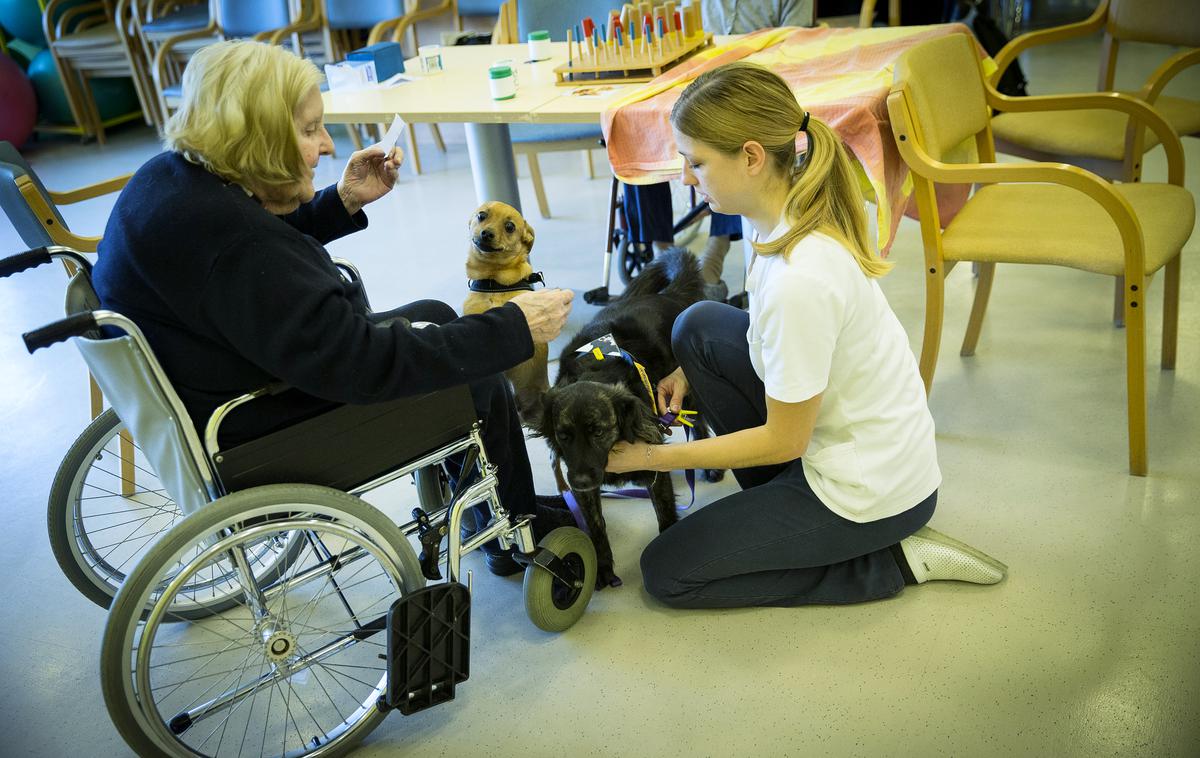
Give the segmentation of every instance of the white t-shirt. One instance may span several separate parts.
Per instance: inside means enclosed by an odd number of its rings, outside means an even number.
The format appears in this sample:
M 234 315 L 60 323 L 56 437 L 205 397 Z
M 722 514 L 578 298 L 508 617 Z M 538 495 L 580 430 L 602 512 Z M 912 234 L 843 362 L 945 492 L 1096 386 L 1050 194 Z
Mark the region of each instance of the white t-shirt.
M 905 333 L 875 279 L 865 276 L 849 250 L 825 234 L 812 233 L 796 244 L 787 259 L 780 255 L 755 258 L 746 282 L 750 298 L 748 338 L 751 362 L 769 397 L 781 402 L 796 403 L 824 393 L 810 443 L 802 457 L 808 482 L 821 501 L 835 513 L 854 522 L 869 522 L 902 513 L 931 495 L 942 482 L 937 462 L 933 423 L 917 364 Z M 783 221 L 766 240 L 780 238 L 790 227 Z

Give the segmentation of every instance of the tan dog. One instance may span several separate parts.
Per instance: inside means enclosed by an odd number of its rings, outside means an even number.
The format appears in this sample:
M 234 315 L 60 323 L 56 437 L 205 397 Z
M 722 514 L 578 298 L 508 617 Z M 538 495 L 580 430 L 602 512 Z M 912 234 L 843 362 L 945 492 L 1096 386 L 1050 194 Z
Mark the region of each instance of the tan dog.
M 516 209 L 503 202 L 486 202 L 474 211 L 469 222 L 471 235 L 466 268 L 471 292 L 463 303 L 463 314 L 479 313 L 502 305 L 522 292 L 531 291 L 534 283 L 541 281 L 540 274 L 534 274 L 529 258 L 535 235 L 533 229 Z M 515 389 L 519 413 L 524 424 L 536 424 L 540 417 L 543 396 L 549 388 L 547 367 L 548 345 L 535 343 L 533 357 L 506 372 Z

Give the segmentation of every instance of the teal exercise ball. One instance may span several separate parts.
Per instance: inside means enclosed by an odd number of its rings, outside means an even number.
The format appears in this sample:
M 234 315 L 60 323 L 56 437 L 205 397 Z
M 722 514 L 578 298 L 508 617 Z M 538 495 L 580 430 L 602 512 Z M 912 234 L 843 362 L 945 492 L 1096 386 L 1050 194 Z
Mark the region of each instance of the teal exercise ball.
M 47 44 L 42 25 L 42 12 L 37 0 L 0 0 L 0 25 L 13 37 L 43 47 Z
M 41 4 L 36 0 L 0 0 L 0 26 L 8 32 L 9 36 L 43 48 L 48 45 L 43 29 Z M 58 9 L 59 15 L 72 7 L 88 0 L 74 0 L 76 1 L 61 4 Z
M 29 66 L 28 75 L 36 92 L 40 116 L 43 121 L 56 124 L 70 124 L 74 122 L 63 86 L 50 51 L 46 50 L 37 55 Z M 106 120 L 141 109 L 136 92 L 130 77 L 116 78 L 94 79 L 89 82 L 102 120 Z
M 33 87 L 21 67 L 7 55 L 0 54 L 0 103 L 5 104 L 0 110 L 0 140 L 7 141 L 19 147 L 29 138 L 36 121 L 37 107 Z

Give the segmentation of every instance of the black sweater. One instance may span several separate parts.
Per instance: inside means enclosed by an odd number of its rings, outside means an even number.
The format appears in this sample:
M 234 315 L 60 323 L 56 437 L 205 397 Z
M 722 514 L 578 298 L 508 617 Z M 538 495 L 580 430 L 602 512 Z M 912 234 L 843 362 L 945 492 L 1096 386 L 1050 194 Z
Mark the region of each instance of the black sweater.
M 322 244 L 367 226 L 365 213 L 349 216 L 332 186 L 288 216 L 273 216 L 236 184 L 229 184 L 178 154 L 169 151 L 146 162 L 122 191 L 107 225 L 94 271 L 94 284 L 103 306 L 131 318 L 143 331 L 200 431 L 214 408 L 233 397 L 280 379 L 298 390 L 249 406 L 253 413 L 234 412 L 222 438 L 233 442 L 328 406 L 330 402 L 368 404 L 465 383 L 505 370 L 532 356 L 533 345 L 523 313 L 514 304 L 457 319 L 443 326 L 414 330 L 402 322 L 374 324 L 359 286 L 343 281 Z M 412 269 L 420 268 L 419 253 L 410 252 Z

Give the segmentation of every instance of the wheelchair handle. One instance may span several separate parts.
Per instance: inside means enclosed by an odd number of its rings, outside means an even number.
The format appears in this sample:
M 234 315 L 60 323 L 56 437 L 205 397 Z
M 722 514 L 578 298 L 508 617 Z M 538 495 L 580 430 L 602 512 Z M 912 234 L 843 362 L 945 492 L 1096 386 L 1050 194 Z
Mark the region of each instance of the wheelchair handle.
M 81 335 L 98 328 L 97 320 L 93 312 L 81 312 L 23 334 L 22 338 L 29 353 L 33 353 L 37 350 L 65 340 L 69 338 Z
M 50 262 L 53 258 L 62 258 L 70 260 L 73 264 L 82 269 L 90 276 L 92 269 L 92 263 L 79 252 L 71 248 L 63 246 L 43 246 L 0 259 L 0 279 Z
M 0 277 L 6 277 L 51 262 L 52 259 L 47 247 L 43 246 L 0 259 Z

